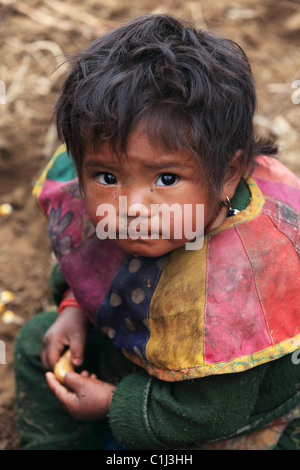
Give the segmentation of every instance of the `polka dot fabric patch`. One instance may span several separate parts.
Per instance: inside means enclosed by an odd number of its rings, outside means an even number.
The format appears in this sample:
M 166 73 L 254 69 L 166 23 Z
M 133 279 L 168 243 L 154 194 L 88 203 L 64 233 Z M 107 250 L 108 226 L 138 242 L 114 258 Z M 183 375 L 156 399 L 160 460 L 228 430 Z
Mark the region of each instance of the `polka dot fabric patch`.
M 149 306 L 163 269 L 167 260 L 167 256 L 163 256 L 158 258 L 136 257 L 128 254 L 116 274 L 113 280 L 107 295 L 101 304 L 96 314 L 96 326 L 113 341 L 116 346 L 132 353 L 146 360 L 145 350 L 149 337 Z

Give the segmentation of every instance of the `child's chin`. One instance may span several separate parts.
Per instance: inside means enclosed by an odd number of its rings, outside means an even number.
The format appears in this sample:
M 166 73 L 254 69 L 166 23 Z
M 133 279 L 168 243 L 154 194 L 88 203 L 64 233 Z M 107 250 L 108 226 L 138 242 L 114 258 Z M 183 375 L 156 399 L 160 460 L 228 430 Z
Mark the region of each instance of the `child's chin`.
M 176 239 L 176 244 L 169 240 L 134 240 L 111 240 L 116 244 L 122 249 L 126 252 L 130 254 L 135 256 L 154 257 L 159 257 L 164 255 L 174 250 L 185 243 L 183 241 L 180 245 Z

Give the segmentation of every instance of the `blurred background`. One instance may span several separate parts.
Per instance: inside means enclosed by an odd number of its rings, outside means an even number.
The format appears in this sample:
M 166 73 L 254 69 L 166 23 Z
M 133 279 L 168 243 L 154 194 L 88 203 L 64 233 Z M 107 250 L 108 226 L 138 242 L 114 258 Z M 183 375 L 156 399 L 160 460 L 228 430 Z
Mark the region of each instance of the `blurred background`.
M 220 0 L 216 2 L 208 0 L 74 0 L 0 0 L 0 247 L 0 340 L 5 343 L 5 364 L 0 364 L 0 449 L 17 449 L 17 442 L 14 420 L 14 395 L 13 350 L 15 339 L 23 322 L 36 313 L 52 306 L 48 283 L 48 276 L 54 259 L 47 238 L 45 221 L 31 195 L 32 185 L 58 145 L 54 124 L 51 120 L 54 105 L 66 70 L 57 66 L 63 61 L 64 55 L 85 48 L 91 41 L 104 32 L 137 15 L 156 12 L 170 13 L 182 18 L 193 20 L 198 28 L 211 29 L 223 34 L 238 42 L 246 52 L 251 62 L 257 86 L 259 104 L 256 116 L 256 126 L 261 134 L 276 136 L 280 149 L 279 159 L 300 177 L 300 0 L 268 0 L 261 2 L 254 0 Z

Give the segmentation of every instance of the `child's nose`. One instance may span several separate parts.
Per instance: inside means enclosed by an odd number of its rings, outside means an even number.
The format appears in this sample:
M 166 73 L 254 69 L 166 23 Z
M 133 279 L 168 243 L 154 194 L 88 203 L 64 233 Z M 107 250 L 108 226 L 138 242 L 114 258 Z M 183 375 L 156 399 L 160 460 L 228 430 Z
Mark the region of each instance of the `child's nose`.
M 149 195 L 150 193 L 149 188 L 147 192 L 145 188 L 131 188 L 126 192 L 127 204 L 127 216 L 136 216 L 137 212 L 138 212 L 140 216 L 145 217 L 149 216 L 150 209 L 151 199 Z

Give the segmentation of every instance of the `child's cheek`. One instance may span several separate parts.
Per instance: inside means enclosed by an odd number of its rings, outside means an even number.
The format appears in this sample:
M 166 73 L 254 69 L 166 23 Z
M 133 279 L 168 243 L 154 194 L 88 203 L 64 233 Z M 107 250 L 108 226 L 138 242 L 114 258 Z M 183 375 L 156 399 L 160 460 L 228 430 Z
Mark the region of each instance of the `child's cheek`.
M 88 213 L 94 227 L 96 227 L 99 218 L 97 215 L 97 211 L 99 204 L 99 198 L 97 194 L 97 192 L 89 190 L 89 188 L 87 188 L 84 192 L 85 199 Z
M 182 222 L 184 238 L 191 240 L 195 237 L 203 233 L 205 224 L 204 215 L 204 204 L 195 204 L 191 205 L 187 204 L 189 205 L 185 205 L 183 212 L 183 224 Z

